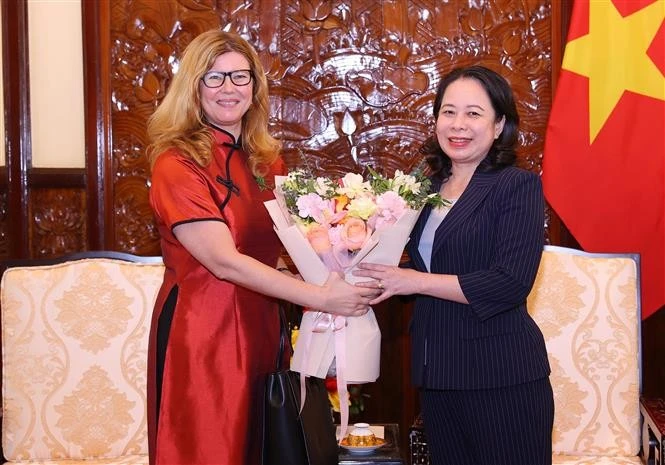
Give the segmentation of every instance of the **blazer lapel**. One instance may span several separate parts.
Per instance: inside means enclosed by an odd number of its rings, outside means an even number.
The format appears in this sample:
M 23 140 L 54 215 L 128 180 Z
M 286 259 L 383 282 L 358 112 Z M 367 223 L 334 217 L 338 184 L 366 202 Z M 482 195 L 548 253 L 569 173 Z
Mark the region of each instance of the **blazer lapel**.
M 498 178 L 498 171 L 491 172 L 476 172 L 470 181 L 469 185 L 436 230 L 433 244 L 432 257 L 436 254 L 437 250 L 442 246 L 448 236 L 457 228 L 464 224 L 468 218 L 478 207 L 483 201 L 488 194 Z

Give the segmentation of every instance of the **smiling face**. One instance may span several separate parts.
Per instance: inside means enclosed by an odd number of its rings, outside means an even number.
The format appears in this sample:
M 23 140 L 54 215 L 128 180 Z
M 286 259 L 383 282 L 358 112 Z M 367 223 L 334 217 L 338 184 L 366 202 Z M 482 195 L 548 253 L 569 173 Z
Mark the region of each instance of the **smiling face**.
M 454 164 L 461 163 L 478 165 L 488 153 L 495 139 L 499 137 L 503 129 L 505 117 L 496 122 L 496 114 L 489 97 L 483 86 L 474 78 L 461 78 L 449 84 L 444 93 L 439 113 L 436 122 L 436 134 L 440 147 L 450 158 Z
M 241 133 L 243 116 L 252 103 L 253 95 L 253 79 L 248 85 L 240 86 L 233 84 L 228 74 L 223 85 L 216 88 L 207 88 L 201 80 L 199 86 L 202 111 L 208 121 L 214 125 L 231 133 L 237 140 Z M 208 71 L 227 72 L 250 69 L 250 64 L 246 57 L 240 53 L 234 51 L 223 54 L 217 57 Z

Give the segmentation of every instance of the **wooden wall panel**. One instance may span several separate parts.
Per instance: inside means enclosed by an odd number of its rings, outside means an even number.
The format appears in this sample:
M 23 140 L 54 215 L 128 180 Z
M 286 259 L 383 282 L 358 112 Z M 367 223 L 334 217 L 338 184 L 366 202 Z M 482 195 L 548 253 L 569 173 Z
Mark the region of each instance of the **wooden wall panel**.
M 87 245 L 92 250 L 114 250 L 112 238 L 114 212 L 112 198 L 113 189 L 111 172 L 112 168 L 110 141 L 111 86 L 109 80 L 109 59 L 110 39 L 109 0 L 81 1 L 83 24 L 83 49 L 85 124 L 87 209 L 88 226 L 87 231 Z
M 86 250 L 86 198 L 84 189 L 66 188 L 54 188 L 31 188 L 30 193 L 30 206 L 29 217 L 32 221 L 29 240 L 32 258 L 46 258 L 57 257 L 69 253 Z
M 87 212 L 85 191 L 86 181 L 83 169 L 71 168 L 30 168 L 27 173 L 28 205 L 26 217 L 28 221 L 28 231 L 26 235 L 30 258 L 46 258 L 57 257 L 69 253 L 88 250 L 86 239 L 87 221 Z
M 267 71 L 271 89 L 271 129 L 284 143 L 283 155 L 289 167 L 308 166 L 315 173 L 339 174 L 351 169 L 361 171 L 369 164 L 391 173 L 396 169 L 409 170 L 421 161 L 416 150 L 432 130 L 432 99 L 439 78 L 455 66 L 482 63 L 504 74 L 514 87 L 522 120 L 520 165 L 536 172 L 540 170 L 545 126 L 551 99 L 551 12 L 548 0 L 500 1 L 490 3 L 389 0 L 381 1 L 220 1 L 214 2 L 117 0 L 110 2 L 110 42 L 112 154 L 113 249 L 145 254 L 158 252 L 158 240 L 149 209 L 140 207 L 147 188 L 148 168 L 141 156 L 145 148 L 145 122 L 164 94 L 183 49 L 195 35 L 212 27 L 238 31 L 255 45 Z

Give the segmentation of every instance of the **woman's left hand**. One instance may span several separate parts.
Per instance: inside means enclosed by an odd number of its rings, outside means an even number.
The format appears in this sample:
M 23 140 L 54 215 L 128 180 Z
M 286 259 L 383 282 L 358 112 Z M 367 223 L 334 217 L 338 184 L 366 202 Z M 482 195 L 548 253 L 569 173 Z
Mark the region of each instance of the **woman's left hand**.
M 414 270 L 401 268 L 394 266 L 366 263 L 360 263 L 357 269 L 352 272 L 354 276 L 373 278 L 372 281 L 359 282 L 355 284 L 357 286 L 376 289 L 381 292 L 379 296 L 370 301 L 370 305 L 375 305 L 385 300 L 394 295 L 407 295 L 415 293 L 415 286 L 417 278 L 417 274 Z

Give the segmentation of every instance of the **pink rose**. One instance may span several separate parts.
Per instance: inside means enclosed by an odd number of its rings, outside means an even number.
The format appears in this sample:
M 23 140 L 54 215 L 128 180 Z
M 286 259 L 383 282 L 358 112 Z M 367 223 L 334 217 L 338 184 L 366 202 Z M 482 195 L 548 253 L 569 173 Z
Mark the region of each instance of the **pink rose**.
M 330 240 L 328 236 L 328 228 L 319 224 L 315 224 L 308 229 L 307 234 L 307 238 L 314 250 L 317 254 L 321 254 L 331 250 L 331 244 Z
M 371 230 L 364 221 L 358 218 L 349 217 L 343 224 L 340 233 L 341 242 L 348 250 L 355 251 L 361 249 L 364 244 L 371 234 Z

